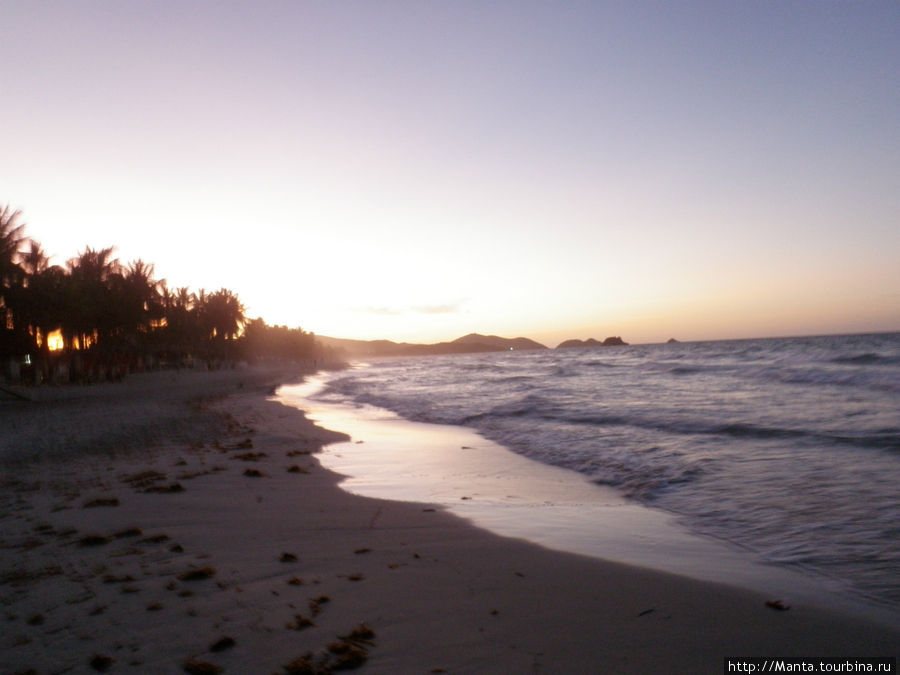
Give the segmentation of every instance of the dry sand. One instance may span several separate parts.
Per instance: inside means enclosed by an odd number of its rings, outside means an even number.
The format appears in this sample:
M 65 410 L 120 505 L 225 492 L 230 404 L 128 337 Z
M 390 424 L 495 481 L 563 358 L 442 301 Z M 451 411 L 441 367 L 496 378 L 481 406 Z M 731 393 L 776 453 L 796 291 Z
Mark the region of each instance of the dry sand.
M 757 593 L 545 549 L 488 533 L 428 505 L 374 500 L 347 494 L 338 487 L 340 477 L 320 467 L 313 452 L 340 435 L 316 428 L 299 412 L 266 396 L 282 373 L 251 371 L 143 376 L 115 385 L 45 394 L 43 402 L 0 402 L 2 485 L 0 492 L 0 672 L 185 672 L 300 673 L 355 666 L 372 673 L 720 673 L 726 656 L 895 656 L 900 632 L 808 606 L 776 611 Z

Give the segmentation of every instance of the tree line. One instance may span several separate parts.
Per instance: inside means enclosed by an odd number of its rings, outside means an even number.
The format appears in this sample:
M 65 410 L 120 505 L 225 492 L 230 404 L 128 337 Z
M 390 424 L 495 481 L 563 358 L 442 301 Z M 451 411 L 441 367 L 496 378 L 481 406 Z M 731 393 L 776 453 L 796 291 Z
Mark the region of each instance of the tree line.
M 298 329 L 267 325 L 262 319 L 248 320 L 239 297 L 229 289 L 191 291 L 188 287 L 169 288 L 165 280 L 154 279 L 154 266 L 140 259 L 124 264 L 114 257 L 114 247 L 95 249 L 88 247 L 61 266 L 52 264 L 41 244 L 25 235 L 25 225 L 20 223 L 21 211 L 0 207 L 0 372 L 5 368 L 7 378 L 39 382 L 46 379 L 76 381 L 118 378 L 129 372 L 166 367 L 183 367 L 199 361 L 212 368 L 246 359 L 266 357 L 309 359 L 318 357 L 315 335 Z

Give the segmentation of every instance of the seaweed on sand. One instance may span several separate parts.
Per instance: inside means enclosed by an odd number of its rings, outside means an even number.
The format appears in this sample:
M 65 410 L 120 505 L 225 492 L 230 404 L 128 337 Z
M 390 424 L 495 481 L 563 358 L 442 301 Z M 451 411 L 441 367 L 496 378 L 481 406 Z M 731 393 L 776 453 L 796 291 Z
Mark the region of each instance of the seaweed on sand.
M 289 622 L 286 624 L 286 628 L 292 630 L 302 630 L 306 628 L 315 626 L 316 624 L 311 619 L 304 617 L 300 614 L 296 614 L 293 622 Z
M 206 566 L 208 567 L 195 568 L 184 572 L 178 575 L 178 580 L 183 581 L 192 581 L 208 579 L 214 576 L 216 572 L 214 568 Z
M 114 661 L 111 657 L 105 655 L 95 654 L 88 664 L 96 671 L 101 672 L 105 672 L 113 665 Z
M 119 506 L 120 502 L 118 498 L 112 497 L 114 498 L 97 498 L 84 503 L 82 508 L 111 507 Z
M 213 652 L 219 652 L 231 648 L 235 646 L 236 642 L 232 637 L 224 636 L 218 640 L 210 646 L 209 650 Z
M 191 675 L 216 675 L 225 671 L 222 667 L 209 662 L 194 658 L 191 658 L 183 663 L 183 670 Z
M 102 535 L 90 534 L 92 535 L 87 535 L 79 539 L 77 543 L 81 546 L 86 547 L 91 547 L 104 545 L 110 542 L 110 538 Z
M 154 486 L 148 487 L 143 490 L 144 493 L 169 494 L 182 492 L 186 489 L 178 482 L 176 482 L 165 486 Z

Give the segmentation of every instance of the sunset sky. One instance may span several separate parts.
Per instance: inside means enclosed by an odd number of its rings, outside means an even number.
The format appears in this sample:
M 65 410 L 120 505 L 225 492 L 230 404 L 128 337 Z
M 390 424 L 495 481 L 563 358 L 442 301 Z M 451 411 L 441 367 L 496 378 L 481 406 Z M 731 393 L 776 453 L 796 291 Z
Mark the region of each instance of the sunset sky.
M 22 209 L 28 232 L 62 263 L 85 247 L 116 246 L 120 260 L 146 259 L 171 286 L 235 290 L 253 316 L 337 337 L 439 342 L 472 332 L 531 337 L 552 346 L 564 339 L 620 335 L 632 342 L 900 330 L 900 2 L 890 1 L 329 2 L 119 2 L 4 0 L 0 90 L 0 203 Z

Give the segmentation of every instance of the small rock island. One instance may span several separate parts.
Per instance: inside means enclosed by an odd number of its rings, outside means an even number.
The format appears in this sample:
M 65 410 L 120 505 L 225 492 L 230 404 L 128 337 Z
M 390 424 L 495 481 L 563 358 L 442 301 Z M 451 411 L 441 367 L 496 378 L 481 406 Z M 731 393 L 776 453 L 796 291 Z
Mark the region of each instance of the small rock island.
M 571 348 L 600 347 L 625 346 L 629 344 L 617 335 L 605 338 L 602 342 L 593 338 L 589 338 L 585 340 L 574 339 L 566 340 L 558 345 L 556 349 Z

